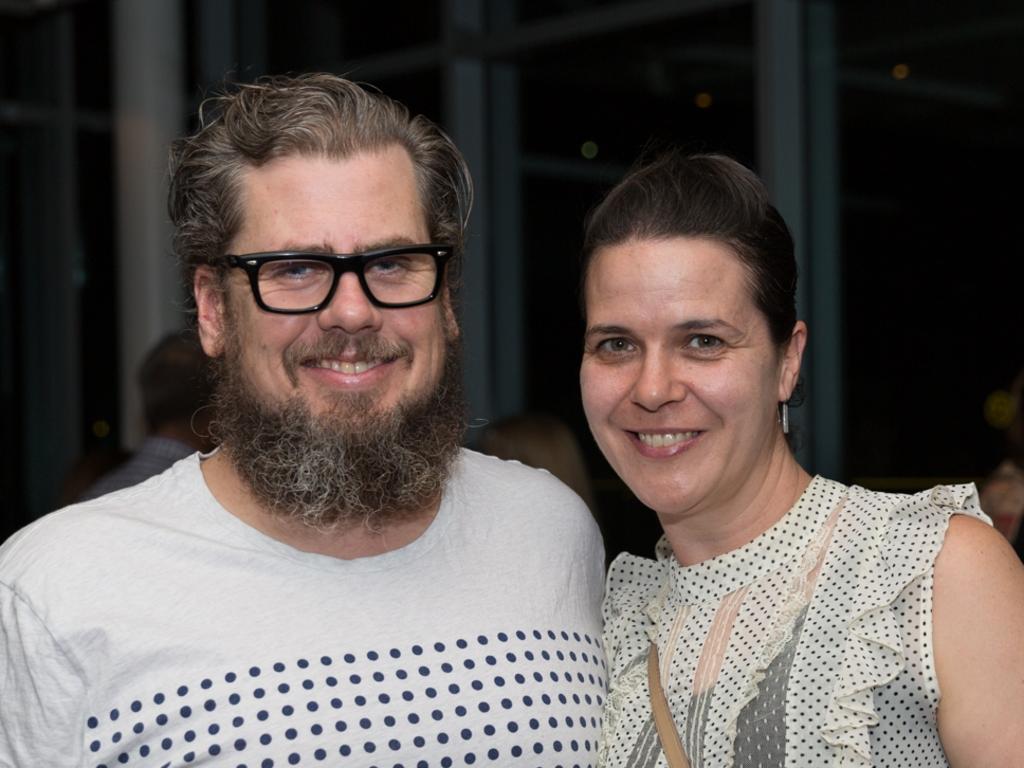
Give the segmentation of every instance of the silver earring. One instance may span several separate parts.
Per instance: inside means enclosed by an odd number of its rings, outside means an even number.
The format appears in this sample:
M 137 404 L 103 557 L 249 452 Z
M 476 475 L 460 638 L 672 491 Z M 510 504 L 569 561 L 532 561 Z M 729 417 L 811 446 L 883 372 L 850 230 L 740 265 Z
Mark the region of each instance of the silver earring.
M 780 403 L 780 414 L 779 418 L 782 428 L 783 433 L 788 435 L 790 431 L 789 422 L 789 411 L 788 402 L 785 401 Z

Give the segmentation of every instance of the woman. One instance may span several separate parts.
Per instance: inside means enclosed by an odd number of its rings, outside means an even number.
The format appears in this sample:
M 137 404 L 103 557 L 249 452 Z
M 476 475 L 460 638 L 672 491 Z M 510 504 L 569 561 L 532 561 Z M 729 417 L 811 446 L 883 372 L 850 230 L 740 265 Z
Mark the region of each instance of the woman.
M 655 561 L 620 554 L 609 572 L 605 636 L 610 682 L 602 757 L 605 766 L 666 766 L 653 721 L 647 657 L 653 641 L 671 722 L 694 766 L 1024 766 L 1021 722 L 1024 711 L 1024 569 L 981 512 L 972 486 L 941 487 L 912 496 L 877 493 L 808 475 L 794 459 L 784 435 L 808 330 L 795 316 L 796 269 L 791 236 L 755 175 L 726 157 L 670 154 L 629 174 L 591 215 L 585 238 L 583 288 L 586 328 L 581 380 L 584 406 L 592 432 L 608 461 L 641 500 L 656 512 L 664 530 Z

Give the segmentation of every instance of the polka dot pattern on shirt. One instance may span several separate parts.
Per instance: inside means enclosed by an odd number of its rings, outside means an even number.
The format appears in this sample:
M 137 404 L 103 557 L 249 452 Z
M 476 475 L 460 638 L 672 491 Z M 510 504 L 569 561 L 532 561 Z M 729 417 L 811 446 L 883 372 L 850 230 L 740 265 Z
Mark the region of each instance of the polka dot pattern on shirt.
M 87 751 L 95 757 L 91 768 L 115 768 L 119 766 L 209 765 L 260 768 L 327 765 L 436 766 L 467 765 L 537 765 L 592 766 L 604 699 L 606 669 L 598 637 L 561 630 L 522 629 L 485 635 L 438 640 L 402 647 L 325 653 L 297 659 L 273 659 L 250 662 L 195 680 L 173 681 L 163 688 L 86 717 Z
M 640 748 L 651 739 L 651 719 L 644 661 L 651 640 L 657 643 L 663 669 L 668 669 L 667 698 L 684 743 L 698 753 L 690 755 L 691 765 L 764 768 L 831 765 L 840 752 L 854 764 L 901 768 L 947 766 L 936 729 L 937 683 L 930 653 L 932 569 L 952 513 L 982 516 L 971 486 L 942 487 L 912 496 L 876 493 L 816 477 L 782 520 L 746 546 L 688 568 L 677 564 L 665 539 L 658 544 L 656 561 L 622 554 L 611 567 L 604 610 L 610 685 L 602 747 L 602 765 L 647 768 L 665 765 L 659 749 Z M 735 740 L 737 722 L 744 730 L 741 750 Z M 709 685 L 705 677 L 709 668 L 716 672 Z

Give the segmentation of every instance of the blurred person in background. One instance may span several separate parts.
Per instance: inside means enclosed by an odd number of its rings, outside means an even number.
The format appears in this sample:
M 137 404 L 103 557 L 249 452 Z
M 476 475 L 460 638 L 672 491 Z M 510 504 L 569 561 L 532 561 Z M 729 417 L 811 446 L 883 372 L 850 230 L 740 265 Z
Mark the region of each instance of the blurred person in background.
M 1018 554 L 1024 557 L 1024 537 L 1021 533 L 1024 516 L 1024 410 L 1022 406 L 1024 391 L 1024 368 L 1015 378 L 1010 391 L 1010 399 L 1013 409 L 1013 415 L 1006 432 L 1008 455 L 985 481 L 981 490 L 982 507 L 992 518 L 995 526 L 1015 547 Z
M 80 500 L 86 500 L 137 484 L 168 469 L 176 462 L 197 451 L 206 452 L 214 447 L 209 435 L 211 383 L 208 360 L 193 332 L 180 332 L 167 335 L 150 350 L 140 367 L 137 380 L 141 397 L 147 433 L 143 443 L 126 461 L 102 476 L 83 493 Z
M 575 491 L 593 512 L 595 504 L 591 481 L 579 442 L 568 425 L 552 415 L 544 413 L 527 413 L 504 418 L 487 425 L 480 439 L 480 450 L 484 453 L 508 460 L 515 460 L 532 467 L 547 470 Z

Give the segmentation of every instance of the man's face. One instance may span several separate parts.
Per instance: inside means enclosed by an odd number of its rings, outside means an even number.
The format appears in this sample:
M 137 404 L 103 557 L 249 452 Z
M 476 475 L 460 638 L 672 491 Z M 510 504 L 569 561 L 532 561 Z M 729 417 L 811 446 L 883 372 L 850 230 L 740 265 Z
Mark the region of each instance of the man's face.
M 244 271 L 230 269 L 222 295 L 215 274 L 206 267 L 197 271 L 195 286 L 201 340 L 207 353 L 216 358 L 232 345 L 248 385 L 268 402 L 282 403 L 298 396 L 314 415 L 347 408 L 356 420 L 368 408 L 380 414 L 429 393 L 441 377 L 446 348 L 445 333 L 458 333 L 446 294 L 429 304 L 403 309 L 376 308 L 366 297 L 354 272 L 344 274 L 329 305 L 317 312 L 304 315 L 284 315 L 265 312 L 257 307 Z M 406 150 L 394 145 L 376 153 L 363 152 L 341 160 L 292 155 L 280 158 L 246 172 L 240 189 L 244 220 L 228 251 L 234 254 L 289 250 L 351 254 L 390 246 L 430 242 L 430 234 L 417 190 L 412 162 Z

